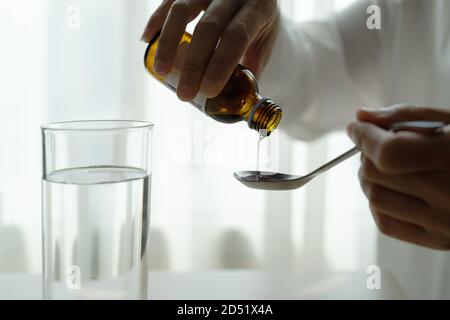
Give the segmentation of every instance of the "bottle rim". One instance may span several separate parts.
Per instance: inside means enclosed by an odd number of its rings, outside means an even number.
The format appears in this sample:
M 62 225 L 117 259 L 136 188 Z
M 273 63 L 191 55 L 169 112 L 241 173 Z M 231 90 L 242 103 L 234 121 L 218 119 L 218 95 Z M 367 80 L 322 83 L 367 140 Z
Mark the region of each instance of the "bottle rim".
M 281 108 L 269 98 L 264 97 L 259 100 L 254 106 L 251 111 L 248 120 L 248 124 L 249 128 L 254 129 L 258 131 L 265 129 L 268 137 L 276 128 L 281 120 L 282 116 L 281 112 Z M 262 116 L 261 114 L 257 115 L 258 111 L 262 108 L 267 108 L 267 110 L 262 111 Z
M 265 97 L 264 97 L 257 102 L 253 107 L 251 111 L 248 120 L 248 124 L 250 128 L 255 114 L 263 105 L 263 104 L 269 100 L 270 100 L 269 98 Z

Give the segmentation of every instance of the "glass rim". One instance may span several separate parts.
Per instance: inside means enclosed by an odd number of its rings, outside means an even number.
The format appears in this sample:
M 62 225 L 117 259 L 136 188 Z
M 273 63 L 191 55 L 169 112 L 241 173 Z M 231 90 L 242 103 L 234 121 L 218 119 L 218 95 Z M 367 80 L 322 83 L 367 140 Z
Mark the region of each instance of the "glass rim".
M 138 120 L 76 120 L 72 121 L 64 121 L 45 124 L 41 125 L 41 131 L 64 131 L 86 132 L 116 131 L 138 129 L 148 128 L 151 129 L 154 127 L 154 124 L 150 122 Z M 89 127 L 88 125 L 96 124 L 104 123 L 109 125 L 102 127 Z

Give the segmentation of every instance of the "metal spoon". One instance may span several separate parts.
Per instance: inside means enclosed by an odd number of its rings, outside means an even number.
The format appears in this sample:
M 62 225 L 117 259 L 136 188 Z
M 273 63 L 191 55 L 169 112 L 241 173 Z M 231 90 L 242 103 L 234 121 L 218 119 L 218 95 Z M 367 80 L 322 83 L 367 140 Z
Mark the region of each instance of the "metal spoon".
M 299 188 L 303 186 L 319 175 L 325 172 L 345 160 L 358 153 L 360 151 L 355 147 L 308 174 L 304 176 L 291 175 L 287 174 L 279 173 L 255 171 L 242 171 L 234 173 L 234 177 L 249 188 L 265 190 L 291 190 Z M 402 131 L 411 131 L 429 135 L 439 134 L 445 126 L 445 124 L 441 122 L 427 121 L 410 121 L 408 122 L 401 122 L 393 124 L 389 129 L 395 132 Z

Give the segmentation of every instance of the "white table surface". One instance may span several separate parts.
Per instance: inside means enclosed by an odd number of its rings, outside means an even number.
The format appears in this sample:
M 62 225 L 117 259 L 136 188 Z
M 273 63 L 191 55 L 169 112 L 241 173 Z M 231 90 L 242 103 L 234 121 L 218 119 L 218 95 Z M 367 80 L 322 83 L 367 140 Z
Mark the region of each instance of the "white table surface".
M 381 289 L 369 290 L 366 285 L 368 275 L 364 272 L 346 272 L 304 273 L 291 271 L 277 272 L 247 271 L 238 270 L 232 271 L 197 272 L 190 273 L 150 272 L 149 277 L 149 298 L 161 300 L 171 299 L 212 300 L 252 299 L 256 300 L 297 299 L 405 299 L 406 296 L 392 275 L 388 272 L 384 271 L 381 278 Z M 0 274 L 0 300 L 11 299 L 41 299 L 41 275 L 11 274 Z

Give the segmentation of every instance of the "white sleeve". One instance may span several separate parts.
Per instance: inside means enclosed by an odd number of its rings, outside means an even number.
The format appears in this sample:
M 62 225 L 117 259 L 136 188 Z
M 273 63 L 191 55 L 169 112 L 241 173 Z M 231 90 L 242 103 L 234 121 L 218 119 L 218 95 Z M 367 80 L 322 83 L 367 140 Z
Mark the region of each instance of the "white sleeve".
M 383 40 L 381 30 L 369 30 L 366 25 L 368 15 L 366 10 L 375 1 L 360 1 L 349 8 L 322 21 L 297 24 L 282 19 L 279 33 L 271 56 L 259 79 L 260 91 L 281 105 L 283 109 L 283 119 L 279 127 L 295 138 L 306 140 L 314 139 L 331 130 L 342 129 L 353 119 L 355 110 L 361 106 L 376 106 L 382 104 L 382 95 L 379 75 L 381 74 L 380 61 Z M 384 23 L 382 30 L 388 29 L 388 6 L 381 0 L 378 4 Z

